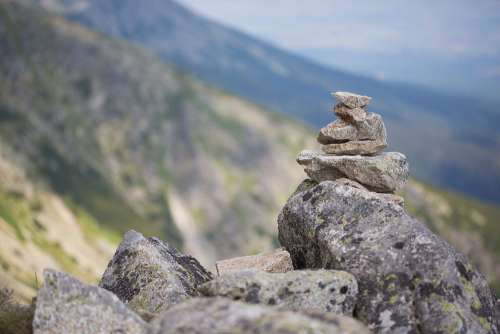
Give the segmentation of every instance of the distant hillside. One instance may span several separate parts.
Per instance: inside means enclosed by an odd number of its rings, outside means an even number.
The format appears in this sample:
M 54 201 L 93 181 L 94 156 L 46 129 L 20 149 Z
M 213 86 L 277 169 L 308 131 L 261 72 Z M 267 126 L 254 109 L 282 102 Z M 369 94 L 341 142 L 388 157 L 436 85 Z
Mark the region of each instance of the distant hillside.
M 67 17 L 112 36 L 123 38 L 145 47 L 169 61 L 228 91 L 262 104 L 271 110 L 278 110 L 309 123 L 316 128 L 332 119 L 326 111 L 331 107 L 330 91 L 335 90 L 355 91 L 376 97 L 370 109 L 384 115 L 391 135 L 390 141 L 394 149 L 406 152 L 413 167 L 414 175 L 427 181 L 495 202 L 500 204 L 500 136 L 497 128 L 500 123 L 500 112 L 495 104 L 477 99 L 448 95 L 417 86 L 383 82 L 321 66 L 244 34 L 198 16 L 173 1 L 167 0 L 87 0 L 71 1 L 67 0 L 65 5 L 74 4 L 66 13 Z
M 103 270 L 121 234 L 131 228 L 162 238 L 196 256 L 208 266 L 216 259 L 264 251 L 276 246 L 276 216 L 295 186 L 305 175 L 295 161 L 296 154 L 303 148 L 314 148 L 314 132 L 306 127 L 277 113 L 270 113 L 250 103 L 207 86 L 165 64 L 146 52 L 120 41 L 115 41 L 58 17 L 19 5 L 17 1 L 1 0 L 0 5 L 0 176 L 0 279 L 26 297 L 38 286 L 42 267 L 56 267 L 89 281 L 95 280 Z M 423 219 L 460 249 L 469 254 L 492 281 L 500 282 L 497 221 L 500 211 L 496 208 L 417 183 L 412 183 L 406 191 L 408 209 Z

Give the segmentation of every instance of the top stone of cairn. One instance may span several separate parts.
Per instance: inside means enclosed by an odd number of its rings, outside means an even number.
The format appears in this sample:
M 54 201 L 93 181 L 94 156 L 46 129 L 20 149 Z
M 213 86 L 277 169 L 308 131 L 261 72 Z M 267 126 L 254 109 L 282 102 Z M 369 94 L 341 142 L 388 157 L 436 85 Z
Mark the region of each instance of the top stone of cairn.
M 372 98 L 371 97 L 359 95 L 347 92 L 336 92 L 331 94 L 336 98 L 337 102 L 342 104 L 352 109 L 357 108 L 363 108 L 367 106 L 370 102 Z

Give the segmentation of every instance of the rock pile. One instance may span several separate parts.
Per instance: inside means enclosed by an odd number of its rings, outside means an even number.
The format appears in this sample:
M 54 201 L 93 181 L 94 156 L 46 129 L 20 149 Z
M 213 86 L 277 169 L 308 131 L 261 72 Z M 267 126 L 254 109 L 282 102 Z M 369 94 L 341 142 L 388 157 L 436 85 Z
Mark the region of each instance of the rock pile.
M 295 269 L 334 269 L 349 272 L 357 279 L 359 290 L 355 316 L 376 333 L 499 333 L 499 314 L 495 306 L 496 300 L 484 278 L 465 257 L 433 233 L 423 224 L 408 215 L 398 200 L 391 193 L 403 185 L 408 177 L 408 163 L 401 153 L 379 153 L 386 145 L 386 132 L 381 117 L 365 110 L 371 98 L 348 93 L 335 93 L 338 102 L 334 111 L 341 118 L 321 129 L 318 139 L 325 153 L 302 151 L 297 160 L 311 179 L 304 181 L 289 199 L 278 218 L 279 241 L 291 255 Z
M 298 163 L 305 167 L 305 171 L 310 178 L 318 182 L 346 178 L 359 183 L 370 190 L 385 193 L 391 193 L 404 185 L 410 175 L 407 160 L 403 154 L 395 152 L 380 153 L 387 145 L 387 136 L 385 126 L 380 115 L 365 111 L 372 97 L 343 92 L 338 92 L 333 95 L 337 98 L 337 103 L 334 108 L 334 112 L 339 118 L 320 130 L 317 140 L 322 146 L 323 153 L 307 150 L 300 153 L 297 159 Z

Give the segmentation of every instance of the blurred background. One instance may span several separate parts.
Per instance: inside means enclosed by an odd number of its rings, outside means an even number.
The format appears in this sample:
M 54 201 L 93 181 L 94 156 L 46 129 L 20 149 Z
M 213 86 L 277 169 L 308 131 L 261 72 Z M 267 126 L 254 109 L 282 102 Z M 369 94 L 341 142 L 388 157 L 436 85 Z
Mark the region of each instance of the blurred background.
M 406 209 L 470 258 L 500 292 L 500 32 L 500 4 L 497 0 L 469 1 L 341 1 L 145 0 L 0 0 L 0 284 L 14 290 L 17 298 L 28 299 L 35 294 L 44 267 L 58 268 L 89 282 L 97 282 L 125 231 L 133 229 L 165 240 L 195 257 L 211 269 L 215 260 L 278 248 L 276 215 L 300 181 L 306 177 L 294 158 L 302 149 L 315 148 L 316 130 L 334 120 L 331 91 L 349 91 L 374 97 L 369 110 L 382 114 L 388 129 L 389 149 L 407 154 L 413 179 L 401 193 L 406 199 Z

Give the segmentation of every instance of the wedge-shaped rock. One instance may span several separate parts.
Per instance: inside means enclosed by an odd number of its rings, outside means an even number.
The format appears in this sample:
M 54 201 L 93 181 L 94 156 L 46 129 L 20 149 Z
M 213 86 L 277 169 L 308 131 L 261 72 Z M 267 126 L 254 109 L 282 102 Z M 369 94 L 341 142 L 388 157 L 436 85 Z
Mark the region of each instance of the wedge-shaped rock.
M 123 304 L 115 295 L 108 291 L 97 287 L 84 284 L 66 274 L 51 270 L 44 270 L 44 286 L 39 290 L 36 303 L 36 309 L 33 324 L 33 334 L 94 334 L 101 333 L 105 334 L 112 333 L 147 333 L 148 326 L 142 319 Z
M 347 122 L 353 124 L 366 120 L 368 114 L 367 113 L 364 109 L 360 108 L 350 108 L 343 104 L 336 104 L 334 108 L 334 113 L 342 119 Z
M 324 145 L 322 149 L 327 153 L 340 155 L 345 154 L 351 155 L 356 154 L 375 154 L 387 147 L 387 136 L 385 126 L 380 115 L 373 113 L 369 113 L 363 121 L 352 124 L 342 119 L 338 119 L 321 129 L 317 138 L 318 142 Z
M 285 249 L 278 249 L 273 251 L 250 256 L 246 256 L 217 261 L 216 264 L 217 274 L 220 275 L 245 269 L 251 269 L 260 270 L 273 273 L 283 273 L 294 269 L 293 267 L 290 255 Z
M 212 275 L 200 265 L 196 259 L 181 253 L 166 243 L 156 238 L 147 238 L 134 231 L 129 231 L 125 235 L 123 240 L 109 264 L 100 282 L 100 286 L 114 293 L 131 308 L 144 317 L 148 317 L 161 312 L 173 305 L 197 294 L 197 286 L 211 279 Z
M 153 325 L 156 329 L 152 334 L 178 334 L 182 333 L 199 334 L 239 333 L 258 334 L 295 334 L 300 333 L 333 334 L 337 333 L 348 334 L 368 334 L 369 332 L 362 324 L 351 318 L 331 313 L 302 313 L 280 310 L 276 308 L 264 305 L 253 305 L 235 301 L 225 298 L 194 298 L 173 307 L 154 321 Z
M 251 303 L 274 305 L 281 309 L 300 311 L 307 311 L 332 312 L 352 316 L 358 290 L 356 279 L 349 273 L 341 271 L 329 270 L 312 270 L 292 271 L 280 274 L 251 270 L 243 271 L 223 275 L 200 286 L 199 290 L 203 295 L 211 297 L 215 296 L 226 297 Z
M 297 162 L 305 167 L 304 169 L 308 176 L 315 181 L 319 182 L 327 180 L 334 180 L 342 178 L 347 178 L 360 183 L 370 190 L 380 192 L 393 192 L 401 187 L 407 182 L 409 175 L 409 168 L 406 157 L 402 154 L 397 152 L 389 152 L 374 156 L 334 156 L 308 150 L 305 150 L 298 155 Z
M 345 105 L 350 108 L 363 108 L 365 107 L 369 104 L 372 99 L 371 97 L 359 95 L 357 94 L 346 92 L 336 92 L 331 94 L 336 98 L 338 104 L 342 104 Z
M 350 272 L 356 277 L 359 283 L 359 292 L 356 308 L 356 316 L 376 332 L 381 333 L 498 333 L 498 312 L 495 308 L 495 299 L 484 277 L 474 269 L 466 258 L 433 233 L 423 224 L 409 216 L 402 207 L 372 192 L 331 181 L 327 181 L 317 184 L 307 181 L 288 201 L 278 218 L 280 243 L 291 253 L 295 268 L 307 269 L 314 268 L 333 268 Z

